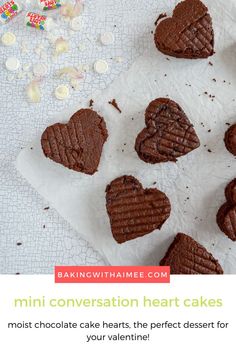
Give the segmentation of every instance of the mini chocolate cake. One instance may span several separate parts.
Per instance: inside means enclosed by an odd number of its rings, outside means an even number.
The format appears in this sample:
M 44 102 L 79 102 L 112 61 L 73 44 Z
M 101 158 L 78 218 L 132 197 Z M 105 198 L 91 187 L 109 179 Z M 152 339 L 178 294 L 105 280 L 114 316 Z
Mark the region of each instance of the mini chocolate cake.
M 170 246 L 166 254 L 159 264 L 162 266 L 170 266 L 171 275 L 172 274 L 223 274 L 223 271 L 218 261 L 201 245 L 192 238 L 191 237 L 179 232 Z
M 78 172 L 82 172 L 90 175 L 94 174 L 97 170 L 102 152 L 103 146 L 109 136 L 106 128 L 106 124 L 103 118 L 99 116 L 96 112 L 90 109 L 81 109 L 73 115 L 67 124 L 57 123 L 47 128 L 42 135 L 41 140 L 42 148 L 45 156 L 56 162 L 61 164 L 68 168 Z
M 107 210 L 110 220 L 111 228 L 114 239 L 120 244 L 125 242 L 145 235 L 150 233 L 156 229 L 160 229 L 165 222 L 170 217 L 171 207 L 170 202 L 167 196 L 162 192 L 157 189 L 152 188 L 148 189 L 144 189 L 139 181 L 135 178 L 131 176 L 122 176 L 112 181 L 106 188 L 106 204 Z
M 173 16 L 163 20 L 158 23 L 155 34 L 155 43 L 158 50 L 165 54 L 179 58 L 193 59 L 206 58 L 214 54 L 214 33 L 212 25 L 212 20 L 207 7 L 199 0 L 186 0 L 179 3 L 174 10 Z
M 175 102 L 166 98 L 158 98 L 150 103 L 146 110 L 145 117 L 146 128 L 141 131 L 137 137 L 135 145 L 135 149 L 140 158 L 144 161 L 152 164 L 171 161 L 176 162 L 178 158 L 189 153 L 200 146 L 200 142 L 196 133 L 192 125 L 181 107 Z

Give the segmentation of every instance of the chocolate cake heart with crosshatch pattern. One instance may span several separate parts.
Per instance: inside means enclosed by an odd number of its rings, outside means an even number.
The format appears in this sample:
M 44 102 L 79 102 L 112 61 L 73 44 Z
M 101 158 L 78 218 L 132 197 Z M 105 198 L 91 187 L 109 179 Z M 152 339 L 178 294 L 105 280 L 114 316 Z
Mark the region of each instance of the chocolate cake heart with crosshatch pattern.
M 214 33 L 212 25 L 212 20 L 207 7 L 199 0 L 186 0 L 179 3 L 174 10 L 172 17 L 165 19 L 158 23 L 155 33 L 155 43 L 158 50 L 165 54 L 179 58 L 194 59 L 207 58 L 214 54 Z
M 105 122 L 103 118 L 99 116 L 96 112 L 90 109 L 81 109 L 73 115 L 67 124 L 57 123 L 47 128 L 42 135 L 41 139 L 41 143 L 44 154 L 53 161 L 59 163 L 68 168 L 78 172 L 82 172 L 90 175 L 94 174 L 97 170 L 100 160 L 104 143 L 106 142 L 108 135 Z
M 170 270 L 171 274 L 223 274 L 223 271 L 218 261 L 214 258 L 212 254 L 207 251 L 202 245 L 197 242 L 191 237 L 182 233 L 176 235 L 174 240 L 170 246 L 166 254 L 159 264 L 162 266 L 170 266 Z
M 162 192 L 157 189 L 143 189 L 142 184 L 137 179 L 132 176 L 122 176 L 112 181 L 106 188 L 106 204 L 107 210 L 110 220 L 111 228 L 114 239 L 120 244 L 125 242 L 148 234 L 157 229 L 161 229 L 162 226 L 169 217 L 170 216 L 171 208 L 170 202 L 167 196 Z
M 176 162 L 178 158 L 189 153 L 200 146 L 200 142 L 194 129 L 181 107 L 175 102 L 166 98 L 158 98 L 150 103 L 145 114 L 145 122 L 147 127 L 142 130 L 137 137 L 135 145 L 135 149 L 141 159 L 144 161 L 152 164 L 171 161 Z

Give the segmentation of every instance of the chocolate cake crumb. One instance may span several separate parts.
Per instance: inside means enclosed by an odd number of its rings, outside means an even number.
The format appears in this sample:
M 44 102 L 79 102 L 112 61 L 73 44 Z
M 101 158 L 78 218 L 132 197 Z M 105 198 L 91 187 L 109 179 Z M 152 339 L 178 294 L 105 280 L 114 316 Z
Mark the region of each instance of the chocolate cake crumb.
M 212 81 L 216 82 L 216 79 L 214 78 L 213 77 Z
M 158 17 L 154 24 L 156 27 L 158 23 L 161 19 L 162 19 L 168 16 L 167 15 L 166 13 L 161 13 Z
M 210 134 L 211 130 L 211 129 L 209 129 L 208 131 Z
M 212 150 L 210 149 L 206 150 L 210 153 L 212 153 Z
M 16 273 L 14 274 L 16 275 L 20 275 L 20 273 L 18 272 Z
M 89 102 L 89 107 L 93 107 L 94 101 L 91 99 Z
M 45 207 L 44 209 L 45 211 L 50 209 L 50 207 Z
M 112 99 L 114 100 L 107 102 L 111 105 L 117 110 L 121 113 L 122 113 L 122 112 L 117 103 L 115 99 Z
M 212 66 L 213 66 L 213 64 L 210 60 L 209 62 L 209 65 Z
M 46 227 L 44 224 L 43 226 L 44 230 Z
M 20 246 L 23 244 L 21 242 L 16 242 L 18 243 L 15 245 Z

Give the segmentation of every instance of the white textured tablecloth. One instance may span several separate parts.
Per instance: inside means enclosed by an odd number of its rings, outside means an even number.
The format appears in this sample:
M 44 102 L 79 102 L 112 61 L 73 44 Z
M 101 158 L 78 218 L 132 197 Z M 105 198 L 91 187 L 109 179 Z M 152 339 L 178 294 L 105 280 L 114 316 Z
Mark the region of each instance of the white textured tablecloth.
M 41 42 L 48 49 L 46 34 L 33 29 L 25 28 L 23 22 L 23 13 L 4 26 L 0 26 L 0 35 L 7 31 L 14 32 L 17 37 L 17 45 L 7 48 L 0 44 L 0 93 L 1 97 L 0 120 L 0 221 L 0 273 L 52 273 L 54 264 L 104 264 L 102 257 L 85 241 L 79 238 L 76 232 L 52 209 L 44 210 L 48 205 L 28 184 L 16 171 L 14 167 L 14 162 L 18 154 L 36 135 L 40 133 L 55 114 L 91 95 L 92 92 L 103 89 L 117 77 L 122 71 L 126 70 L 137 57 L 150 47 L 152 39 L 151 31 L 154 27 L 154 22 L 159 13 L 174 6 L 177 1 L 168 1 L 164 9 L 156 0 L 145 1 L 141 0 L 84 0 L 85 10 L 83 15 L 84 25 L 83 30 L 74 34 L 70 39 L 71 52 L 61 56 L 56 63 L 52 62 L 51 49 L 49 48 L 47 57 L 41 60 L 35 50 Z M 35 63 L 44 61 L 50 69 L 46 78 L 43 83 L 44 93 L 41 104 L 31 104 L 27 102 L 25 88 L 30 79 L 16 79 L 9 81 L 9 74 L 5 69 L 5 60 L 12 55 L 19 57 L 23 66 L 28 63 Z M 73 93 L 68 101 L 60 102 L 53 97 L 53 90 L 64 80 L 55 80 L 54 75 L 55 70 L 68 65 L 81 65 L 90 65 L 90 71 L 81 82 L 79 91 Z M 108 61 L 111 69 L 107 75 L 99 76 L 92 71 L 92 66 L 95 60 L 100 58 Z M 115 44 L 109 47 L 104 47 L 99 44 L 98 37 L 104 31 L 112 31 L 115 36 Z M 38 10 L 34 5 L 34 1 L 26 1 L 28 9 Z M 29 49 L 28 53 L 21 53 L 22 42 L 26 43 Z M 86 45 L 86 50 L 82 53 L 77 48 L 80 42 Z M 113 58 L 123 57 L 125 62 L 119 63 Z M 47 14 L 57 18 L 56 10 Z M 68 28 L 68 24 L 64 23 L 63 28 Z M 69 32 L 65 31 L 67 37 Z

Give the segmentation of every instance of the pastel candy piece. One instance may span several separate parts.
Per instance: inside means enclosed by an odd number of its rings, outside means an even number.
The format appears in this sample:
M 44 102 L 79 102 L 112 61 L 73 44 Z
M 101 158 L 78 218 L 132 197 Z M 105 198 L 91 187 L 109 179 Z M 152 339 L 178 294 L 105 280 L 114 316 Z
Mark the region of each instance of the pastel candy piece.
M 102 32 L 100 39 L 102 44 L 106 46 L 113 44 L 114 40 L 114 36 L 112 32 L 104 32 L 103 34 Z
M 36 77 L 42 77 L 46 75 L 47 71 L 47 67 L 46 65 L 42 63 L 37 63 L 39 64 L 35 64 L 33 68 L 33 72 Z
M 55 97 L 59 100 L 63 100 L 69 97 L 69 90 L 68 86 L 64 85 L 59 85 L 55 90 Z
M 16 36 L 11 32 L 7 32 L 3 34 L 1 38 L 1 41 L 3 45 L 8 46 L 14 45 L 16 41 Z
M 77 31 L 81 30 L 83 26 L 83 23 L 81 17 L 77 17 L 73 18 L 70 22 L 70 26 L 72 30 Z
M 108 71 L 109 67 L 107 62 L 104 60 L 97 60 L 94 64 L 94 70 L 99 74 L 104 74 Z
M 19 69 L 20 65 L 20 61 L 15 57 L 9 57 L 6 61 L 5 65 L 6 65 L 7 70 L 11 71 L 15 71 Z

